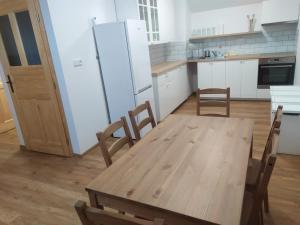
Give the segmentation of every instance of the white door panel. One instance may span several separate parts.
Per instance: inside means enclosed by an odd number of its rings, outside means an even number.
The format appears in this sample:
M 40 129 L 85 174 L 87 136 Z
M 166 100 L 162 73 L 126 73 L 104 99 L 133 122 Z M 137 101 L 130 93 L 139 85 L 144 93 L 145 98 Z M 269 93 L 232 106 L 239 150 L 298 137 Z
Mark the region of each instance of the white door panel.
M 125 23 L 109 23 L 107 24 L 96 25 L 94 28 L 96 41 L 99 54 L 99 58 L 101 66 L 102 78 L 104 84 L 105 94 L 111 124 L 112 123 L 120 119 L 120 117 L 127 115 L 129 110 L 135 107 L 135 101 L 131 75 L 130 61 L 128 55 L 128 47 L 126 39 Z M 115 134 L 116 137 L 124 136 L 124 132 L 120 131 Z
M 244 60 L 242 66 L 242 71 L 243 75 L 242 77 L 241 94 L 242 98 L 256 98 L 257 96 L 256 94 L 257 92 L 258 71 L 258 60 Z
M 211 63 L 198 63 L 198 88 L 202 89 L 211 88 L 212 86 L 212 68 Z
M 241 96 L 241 86 L 242 74 L 241 61 L 227 61 L 226 64 L 226 83 L 227 87 L 230 87 L 231 97 L 236 98 L 240 98 Z
M 212 75 L 213 73 L 212 80 L 212 87 L 215 88 L 225 88 L 226 86 L 226 81 L 225 70 L 226 72 L 225 66 L 225 62 L 214 62 L 212 66 Z
M 147 37 L 146 32 L 146 28 L 145 21 L 133 20 L 126 20 L 127 32 L 127 39 L 129 48 L 129 52 L 131 64 L 132 75 L 134 90 L 135 94 L 138 94 L 140 90 L 150 85 L 152 85 L 152 81 L 151 68 L 149 50 Z

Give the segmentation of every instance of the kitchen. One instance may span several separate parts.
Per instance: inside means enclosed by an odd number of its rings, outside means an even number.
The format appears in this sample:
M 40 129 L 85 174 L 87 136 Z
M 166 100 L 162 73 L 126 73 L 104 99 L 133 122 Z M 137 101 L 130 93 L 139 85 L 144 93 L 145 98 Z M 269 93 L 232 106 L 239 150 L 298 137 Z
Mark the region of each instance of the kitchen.
M 296 62 L 299 55 L 299 0 L 266 0 L 226 1 L 214 0 L 207 2 L 192 0 L 102 0 L 82 1 L 28 0 L 29 12 L 37 10 L 37 23 L 33 22 L 34 32 L 38 30 L 37 26 L 42 20 L 44 29 L 41 40 L 36 36 L 39 46 L 46 36 L 49 47 L 44 56 L 49 57 L 50 70 L 55 71 L 52 80 L 61 114 L 68 151 L 58 152 L 56 148 L 37 149 L 45 143 L 36 141 L 29 149 L 27 139 L 39 137 L 36 129 L 31 135 L 26 134 L 19 109 L 13 104 L 20 89 L 16 79 L 8 80 L 6 70 L 16 71 L 3 63 L 4 54 L 0 54 L 2 65 L 0 72 L 8 102 L 16 129 L 5 136 L 0 133 L 0 152 L 5 154 L 0 160 L 4 173 L 0 176 L 4 203 L 0 205 L 4 213 L 0 215 L 0 222 L 7 224 L 17 224 L 22 220 L 26 224 L 78 224 L 91 222 L 83 219 L 85 212 L 95 212 L 80 201 L 74 207 L 75 200 L 83 200 L 92 207 L 99 208 L 97 216 L 101 215 L 103 206 L 116 209 L 117 215 L 108 215 L 128 223 L 127 214 L 135 215 L 138 219 L 128 219 L 136 224 L 244 224 L 299 224 L 299 155 L 300 75 L 300 68 Z M 271 175 L 269 190 L 264 187 L 264 197 L 248 222 L 243 223 L 248 191 L 258 188 L 261 182 L 251 189 L 248 182 L 253 167 L 262 157 L 260 177 L 268 183 Z M 199 116 L 200 101 L 219 101 L 220 93 L 227 94 L 226 110 L 228 118 Z M 26 58 L 26 43 L 23 39 L 23 46 L 18 41 L 16 45 L 22 65 Z M 49 135 L 53 127 L 45 132 L 46 144 L 59 143 L 57 135 Z M 14 25 L 12 31 L 16 41 L 22 40 L 21 23 Z M 24 7 L 24 0 L 12 0 L 17 4 L 3 3 L 3 7 Z M 209 98 L 200 98 L 201 90 L 218 90 Z M 13 25 L 19 9 L 7 16 Z M 264 158 L 265 150 L 279 152 Z M 13 135 L 13 144 L 2 140 Z M 117 148 L 124 144 L 129 145 L 117 153 Z M 37 104 L 37 112 L 42 112 L 41 105 Z M 45 116 L 47 120 L 53 122 L 55 118 Z M 114 128 L 125 128 L 120 133 Z M 104 138 L 108 140 L 110 147 L 106 146 Z M 62 158 L 51 154 L 71 157 Z M 212 111 L 219 112 L 219 106 Z M 18 210 L 15 205 L 24 206 Z M 30 206 L 24 207 L 29 200 Z

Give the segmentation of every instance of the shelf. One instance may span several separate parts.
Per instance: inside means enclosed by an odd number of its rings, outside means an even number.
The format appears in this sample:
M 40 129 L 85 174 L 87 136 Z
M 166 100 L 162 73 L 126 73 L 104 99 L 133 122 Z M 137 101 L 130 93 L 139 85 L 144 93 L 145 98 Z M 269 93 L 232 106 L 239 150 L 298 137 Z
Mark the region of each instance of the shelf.
M 259 34 L 263 32 L 261 31 L 255 31 L 253 32 L 245 32 L 239 33 L 225 34 L 210 36 L 198 36 L 190 38 L 190 41 L 197 41 L 209 39 L 223 38 L 228 37 L 235 37 L 249 35 Z

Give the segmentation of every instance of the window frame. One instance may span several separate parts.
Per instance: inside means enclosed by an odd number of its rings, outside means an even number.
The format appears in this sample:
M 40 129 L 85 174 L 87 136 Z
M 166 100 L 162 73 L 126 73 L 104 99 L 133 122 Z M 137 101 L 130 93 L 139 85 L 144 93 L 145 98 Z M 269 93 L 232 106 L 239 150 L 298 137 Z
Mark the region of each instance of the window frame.
M 145 21 L 146 22 L 147 34 L 148 41 L 149 43 L 153 43 L 160 42 L 161 40 L 159 21 L 158 2 L 160 0 L 137 0 L 139 16 L 140 19 Z M 141 11 L 142 12 L 144 13 L 142 15 Z

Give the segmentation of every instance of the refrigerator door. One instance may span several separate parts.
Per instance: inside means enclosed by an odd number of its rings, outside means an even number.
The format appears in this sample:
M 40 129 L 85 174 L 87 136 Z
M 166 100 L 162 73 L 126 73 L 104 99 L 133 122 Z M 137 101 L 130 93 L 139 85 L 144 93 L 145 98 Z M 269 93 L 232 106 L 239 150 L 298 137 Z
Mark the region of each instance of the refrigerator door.
M 94 28 L 96 42 L 98 51 L 102 77 L 106 98 L 110 122 L 114 122 L 120 119 L 120 117 L 128 115 L 128 111 L 135 107 L 135 101 L 134 92 L 131 74 L 131 68 L 128 53 L 128 48 L 126 34 L 125 23 L 110 23 L 106 24 L 96 25 Z M 124 133 L 119 133 L 115 136 L 122 136 Z
M 126 23 L 127 31 L 126 29 L 127 34 L 127 38 L 129 49 L 129 54 L 131 63 L 132 77 L 134 89 L 135 94 L 141 93 L 144 89 L 152 85 L 152 81 L 151 66 L 150 59 L 148 42 L 147 38 L 145 21 L 137 20 L 127 20 Z
M 152 86 L 142 92 L 136 95 L 135 94 L 136 101 L 136 105 L 144 104 L 146 102 L 144 101 L 149 101 L 151 105 L 152 110 L 155 118 L 155 121 L 157 121 L 156 118 L 156 112 L 154 99 L 154 95 Z M 152 129 L 152 127 L 151 125 L 148 125 L 141 131 L 141 135 L 142 137 Z M 137 121 L 140 122 L 145 118 L 148 117 L 148 113 L 147 112 L 143 112 L 138 116 Z

